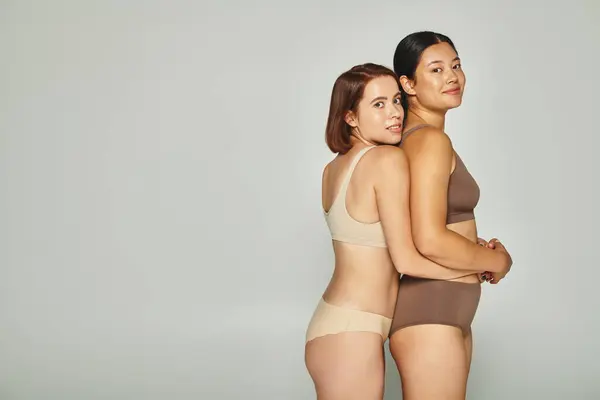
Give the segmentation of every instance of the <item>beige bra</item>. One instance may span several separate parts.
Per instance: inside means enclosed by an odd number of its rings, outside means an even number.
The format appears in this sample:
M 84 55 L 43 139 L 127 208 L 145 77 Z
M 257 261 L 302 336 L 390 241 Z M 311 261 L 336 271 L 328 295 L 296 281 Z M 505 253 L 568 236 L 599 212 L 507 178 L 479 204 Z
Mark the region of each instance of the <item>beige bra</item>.
M 328 212 L 324 211 L 325 218 L 327 223 L 333 240 L 360 245 L 378 247 L 387 247 L 383 230 L 380 221 L 373 223 L 366 223 L 360 222 L 351 217 L 348 212 L 346 206 L 346 194 L 353 171 L 360 160 L 365 153 L 376 146 L 371 146 L 360 150 L 353 160 L 348 171 L 346 176 L 343 181 L 339 192 L 333 202 Z

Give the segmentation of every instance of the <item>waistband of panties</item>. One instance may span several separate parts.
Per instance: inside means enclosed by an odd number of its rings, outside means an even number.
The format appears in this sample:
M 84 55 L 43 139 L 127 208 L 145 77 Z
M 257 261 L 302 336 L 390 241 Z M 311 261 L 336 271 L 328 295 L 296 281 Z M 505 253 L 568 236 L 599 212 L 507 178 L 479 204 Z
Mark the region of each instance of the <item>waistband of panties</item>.
M 408 275 L 402 275 L 400 282 L 404 281 L 421 282 L 438 282 L 442 284 L 449 283 L 447 284 L 452 284 L 469 285 L 480 286 L 480 283 L 476 282 L 471 283 L 469 282 L 465 282 L 448 280 L 428 278 L 417 277 Z

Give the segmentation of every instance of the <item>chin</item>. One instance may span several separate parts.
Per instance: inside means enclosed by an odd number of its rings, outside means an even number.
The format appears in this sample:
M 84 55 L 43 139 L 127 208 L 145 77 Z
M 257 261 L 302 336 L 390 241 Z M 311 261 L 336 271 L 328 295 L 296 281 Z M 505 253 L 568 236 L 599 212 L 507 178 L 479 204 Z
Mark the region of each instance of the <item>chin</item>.
M 391 138 L 389 142 L 390 145 L 396 145 L 400 143 L 402 138 L 402 133 L 395 135 Z
M 459 98 L 459 99 L 447 103 L 447 108 L 449 109 L 453 109 L 459 107 L 462 103 L 462 98 Z
M 395 146 L 399 144 L 402 138 L 402 135 L 400 134 L 396 135 L 394 135 L 394 136 L 390 138 L 386 138 L 386 140 L 381 141 L 380 144 L 384 145 L 388 145 Z

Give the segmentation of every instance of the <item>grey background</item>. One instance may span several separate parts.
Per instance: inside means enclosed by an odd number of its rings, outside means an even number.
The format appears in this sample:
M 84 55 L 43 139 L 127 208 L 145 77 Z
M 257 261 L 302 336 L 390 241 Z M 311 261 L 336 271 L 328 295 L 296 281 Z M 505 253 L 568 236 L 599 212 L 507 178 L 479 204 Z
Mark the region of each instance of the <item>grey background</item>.
M 58 399 L 314 399 L 314 390 L 303 363 L 304 330 L 332 271 L 332 250 L 320 207 L 320 173 L 332 156 L 324 144 L 323 134 L 331 87 L 338 74 L 354 65 L 369 61 L 390 65 L 397 42 L 410 31 L 430 29 L 446 33 L 456 42 L 468 78 L 463 106 L 449 114 L 447 132 L 483 190 L 477 214 L 481 237 L 500 237 L 514 257 L 513 271 L 500 286 L 486 286 L 474 326 L 475 350 L 469 389 L 470 399 L 600 399 L 599 301 L 596 288 L 598 172 L 596 118 L 599 57 L 599 5 L 591 1 L 395 1 L 215 2 L 169 1 L 1 1 L 0 9 L 0 400 Z M 389 358 L 386 399 L 400 398 L 397 374 Z

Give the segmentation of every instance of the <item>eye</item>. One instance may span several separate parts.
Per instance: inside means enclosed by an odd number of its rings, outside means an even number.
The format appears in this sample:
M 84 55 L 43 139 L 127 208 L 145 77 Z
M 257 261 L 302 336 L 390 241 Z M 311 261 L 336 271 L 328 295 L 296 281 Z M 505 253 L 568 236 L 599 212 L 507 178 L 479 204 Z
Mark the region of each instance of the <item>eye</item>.
M 454 65 L 453 68 L 456 69 L 461 69 L 462 67 L 462 66 L 459 62 L 459 64 Z
M 442 69 L 438 67 L 438 68 L 433 69 L 432 72 L 436 73 L 437 72 L 441 72 Z
M 383 105 L 383 101 L 382 103 L 381 101 L 376 103 L 375 102 L 374 107 L 379 108 L 383 107 L 384 103 Z
M 394 103 L 397 104 L 401 104 L 401 99 L 402 98 L 398 97 L 394 99 Z

